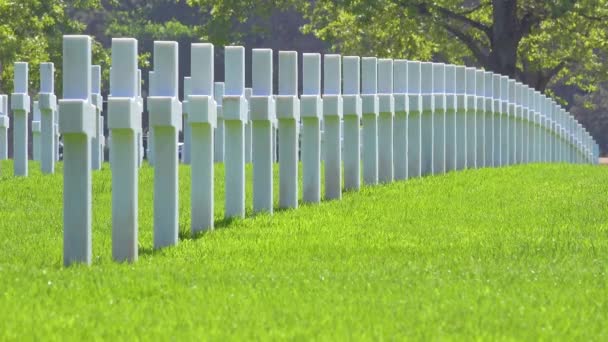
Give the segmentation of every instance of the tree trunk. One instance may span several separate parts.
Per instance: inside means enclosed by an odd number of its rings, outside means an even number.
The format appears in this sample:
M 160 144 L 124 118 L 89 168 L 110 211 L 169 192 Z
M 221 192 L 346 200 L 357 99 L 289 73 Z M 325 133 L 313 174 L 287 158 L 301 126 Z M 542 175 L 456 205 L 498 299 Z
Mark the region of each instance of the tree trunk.
M 489 68 L 497 73 L 515 78 L 517 70 L 517 52 L 519 43 L 521 39 L 519 32 L 519 24 L 517 16 L 517 0 L 492 0 L 493 6 L 493 18 L 491 47 L 489 55 Z

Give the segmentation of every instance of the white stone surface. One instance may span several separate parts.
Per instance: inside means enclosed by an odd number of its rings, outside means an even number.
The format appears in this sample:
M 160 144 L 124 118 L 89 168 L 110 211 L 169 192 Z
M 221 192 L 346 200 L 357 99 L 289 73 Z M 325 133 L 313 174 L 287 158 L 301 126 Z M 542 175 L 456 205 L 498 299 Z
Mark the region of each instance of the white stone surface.
M 422 109 L 421 86 L 421 63 L 416 61 L 408 61 L 407 71 L 408 95 L 408 139 L 407 143 L 408 147 L 408 178 L 421 177 L 421 145 L 422 141 L 421 136 L 421 121 L 420 117 Z
M 441 174 L 446 172 L 446 111 L 447 107 L 446 88 L 446 65 L 442 63 L 433 63 L 433 71 L 432 75 L 433 79 L 433 127 L 433 170 L 435 174 Z
M 93 135 L 91 144 L 92 152 L 92 170 L 100 170 L 103 162 L 103 152 L 101 148 L 101 135 L 103 135 L 103 131 L 98 126 L 100 122 L 101 113 L 103 109 L 103 100 L 101 96 L 101 67 L 97 65 L 93 65 L 91 71 L 92 75 L 91 98 L 91 102 L 95 107 L 95 119 L 94 121 L 96 126 L 94 135 Z
M 0 97 L 0 160 L 6 160 L 8 157 L 8 146 L 7 133 L 10 126 L 9 118 L 8 114 L 8 96 L 3 94 Z
M 391 183 L 394 178 L 394 162 L 393 139 L 394 127 L 393 122 L 395 114 L 393 91 L 393 59 L 378 59 L 378 90 L 379 106 L 378 129 L 378 176 L 379 182 L 386 183 Z
M 224 163 L 225 147 L 224 131 L 225 129 L 223 111 L 223 100 L 225 89 L 224 82 L 214 82 L 214 96 L 217 106 L 216 112 L 217 118 L 217 122 L 216 126 L 214 130 L 214 161 L 218 163 Z
M 363 125 L 362 134 L 363 181 L 369 185 L 374 185 L 378 183 L 378 132 L 379 100 L 378 93 L 377 59 L 374 57 L 364 57 L 362 60 L 362 93 L 361 97 L 362 101 L 362 121 Z
M 429 62 L 421 62 L 421 91 L 422 105 L 420 118 L 421 134 L 421 153 L 420 157 L 421 173 L 422 176 L 433 174 L 433 154 L 434 150 L 433 145 L 434 137 L 433 139 L 434 132 L 433 123 L 434 117 L 433 112 L 434 108 L 433 97 L 433 65 Z
M 361 77 L 360 66 L 360 58 L 356 56 L 345 56 L 343 59 L 343 106 L 343 152 L 344 174 L 344 187 L 346 191 L 359 190 L 361 182 L 361 154 L 360 147 L 361 143 L 360 134 L 360 124 L 362 112 L 362 102 L 360 94 L 360 81 Z
M 475 123 L 475 144 L 476 166 L 478 168 L 482 168 L 486 166 L 485 161 L 485 122 L 486 118 L 484 93 L 485 89 L 485 74 L 483 70 L 475 70 L 475 76 L 476 80 L 475 87 L 475 108 L 476 112 Z
M 92 256 L 92 199 L 91 154 L 90 141 L 94 127 L 94 108 L 90 102 L 91 86 L 91 38 L 87 36 L 63 36 L 63 99 L 59 101 L 59 130 L 63 136 L 64 187 L 63 191 L 64 201 L 63 207 L 64 225 L 63 257 L 64 265 L 68 266 L 74 263 L 81 263 L 90 264 Z
M 471 169 L 477 168 L 476 149 L 477 142 L 476 125 L 477 120 L 476 99 L 476 69 L 468 66 L 465 70 L 465 76 L 466 112 L 466 168 Z
M 342 86 L 341 88 L 342 81 L 341 56 L 336 54 L 325 54 L 324 59 L 323 72 L 324 72 L 323 110 L 323 114 L 325 145 L 325 158 L 324 162 L 325 168 L 325 198 L 329 200 L 337 200 L 342 198 L 342 187 L 341 128 L 341 122 L 343 111 Z
M 467 162 L 467 125 L 466 96 L 466 67 L 462 66 L 456 66 L 456 129 L 456 170 L 462 170 L 466 168 Z
M 407 132 L 408 128 L 407 113 L 408 109 L 407 88 L 407 60 L 394 60 L 393 74 L 395 110 L 393 143 L 394 171 L 394 178 L 397 180 L 404 180 L 408 178 L 407 153 Z
M 162 41 L 155 41 L 153 57 L 154 73 L 154 79 L 148 99 L 149 120 L 154 140 L 153 150 L 154 170 L 154 248 L 160 248 L 178 244 L 178 238 L 178 131 L 181 126 L 182 112 L 181 103 L 178 99 L 178 42 Z
M 41 169 L 43 174 L 53 174 L 55 171 L 55 167 L 57 143 L 56 139 L 55 124 L 57 113 L 57 101 L 54 92 L 54 63 L 40 63 L 40 82 L 39 105 L 41 116 Z
M 279 94 L 277 98 L 276 109 L 276 116 L 278 120 L 279 168 L 279 208 L 298 208 L 298 140 L 297 127 L 300 117 L 300 103 L 297 95 L 298 83 L 297 52 L 293 51 L 279 51 Z
M 184 164 L 189 165 L 191 160 L 191 128 L 188 123 L 189 109 L 188 97 L 192 94 L 191 89 L 191 77 L 184 77 L 184 95 L 182 104 L 183 120 L 183 144 L 181 158 L 181 162 Z
M 30 98 L 28 94 L 28 64 L 24 62 L 16 62 L 14 66 L 14 91 L 11 95 L 11 108 L 13 112 L 13 144 L 14 176 L 28 176 L 28 117 L 30 110 Z
M 484 163 L 485 167 L 494 167 L 494 118 L 493 87 L 493 73 L 486 71 L 484 73 L 484 117 L 485 115 L 484 124 L 484 150 L 485 154 L 484 159 Z
M 323 107 L 321 96 L 321 58 L 320 54 L 314 53 L 305 53 L 303 56 L 303 87 L 300 104 L 301 106 L 300 111 L 302 122 L 302 136 L 301 145 L 303 202 L 308 203 L 318 203 L 321 199 L 321 141 L 320 124 L 323 113 Z
M 225 173 L 226 177 L 225 186 L 225 218 L 244 218 L 245 214 L 245 167 L 244 144 L 244 128 L 247 110 L 247 104 L 244 96 L 245 82 L 245 52 L 242 46 L 226 46 L 225 51 L 225 93 L 223 99 L 223 113 L 225 129 L 225 139 L 224 143 L 225 149 Z
M 213 96 L 214 68 L 214 45 L 207 43 L 198 43 L 191 46 L 191 94 L 188 99 L 189 113 L 189 121 L 186 125 L 190 127 L 191 141 L 190 159 L 191 165 L 191 229 L 193 234 L 214 228 L 214 149 L 213 130 L 217 122 L 217 105 Z
M 137 65 L 138 55 L 138 41 L 131 38 L 112 38 L 112 67 L 110 75 L 110 95 L 108 99 L 108 127 L 112 136 L 110 160 L 112 175 L 112 254 L 114 260 L 121 262 L 126 261 L 133 262 L 138 259 L 138 145 L 137 135 L 141 126 L 141 113 L 139 109 L 138 96 L 139 81 Z
M 456 124 L 457 117 L 456 114 L 456 103 L 457 99 L 456 94 L 456 65 L 445 65 L 445 90 L 446 94 L 445 125 L 445 171 L 447 172 L 456 170 L 457 166 L 456 155 L 457 157 Z

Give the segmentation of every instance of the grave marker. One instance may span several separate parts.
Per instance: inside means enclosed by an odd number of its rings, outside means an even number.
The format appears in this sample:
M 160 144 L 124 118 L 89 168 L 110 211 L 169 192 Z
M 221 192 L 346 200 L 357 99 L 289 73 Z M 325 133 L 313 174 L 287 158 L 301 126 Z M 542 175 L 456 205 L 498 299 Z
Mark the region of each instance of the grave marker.
M 57 145 L 55 124 L 57 115 L 57 101 L 54 92 L 54 63 L 40 63 L 40 83 L 39 106 L 41 114 L 41 169 L 43 174 L 53 174 L 55 171 L 55 165 Z
M 273 212 L 273 169 L 274 157 L 272 148 L 273 124 L 276 109 L 273 97 L 273 51 L 269 49 L 252 49 L 252 93 L 250 105 L 251 113 L 252 138 L 253 186 L 253 212 Z M 304 155 L 306 146 L 306 132 L 305 130 L 302 143 L 305 198 L 306 190 L 307 160 Z
M 456 65 L 445 65 L 445 83 L 446 81 L 445 90 L 446 94 L 445 125 L 445 168 L 446 172 L 456 170 L 457 166 L 457 136 L 456 131 L 457 115 L 456 111 L 457 105 L 456 86 L 457 88 L 456 71 Z
M 153 58 L 154 68 L 153 84 L 148 101 L 149 120 L 154 140 L 153 152 L 154 168 L 154 249 L 178 244 L 178 131 L 181 126 L 182 106 L 178 98 L 178 42 L 164 41 L 155 41 Z
M 28 115 L 30 111 L 30 98 L 28 94 L 28 64 L 23 62 L 16 62 L 14 66 L 14 92 L 11 96 L 11 108 L 13 112 L 13 144 L 14 176 L 28 176 Z
M 362 102 L 360 94 L 360 58 L 356 56 L 345 56 L 343 59 L 343 122 L 343 137 L 344 182 L 345 190 L 359 190 L 361 176 L 360 123 L 362 112 Z
M 279 156 L 279 206 L 282 208 L 298 208 L 298 139 L 297 128 L 300 118 L 300 103 L 297 95 L 298 91 L 297 72 L 297 52 L 293 51 L 279 51 L 279 96 L 277 96 L 276 108 L 276 116 L 278 120 L 279 128 L 278 132 Z
M 393 134 L 394 129 L 393 122 L 395 114 L 393 91 L 393 59 L 380 59 L 378 62 L 378 92 L 379 106 L 378 129 L 378 177 L 380 182 L 389 183 L 393 181 L 394 177 L 394 165 Z
M 325 145 L 325 198 L 330 200 L 341 199 L 342 193 L 341 132 L 341 121 L 343 114 L 343 99 L 341 93 L 341 56 L 336 54 L 326 54 L 324 57 L 324 71 L 323 107 L 324 123 Z
M 191 146 L 190 154 L 191 160 L 191 229 L 193 234 L 214 228 L 214 150 L 213 131 L 217 121 L 217 105 L 213 96 L 214 68 L 214 45 L 207 43 L 192 44 L 191 51 L 191 78 L 190 82 L 191 94 L 188 98 L 188 115 L 189 120 L 187 124 L 190 128 Z
M 408 178 L 407 140 L 407 113 L 408 109 L 407 92 L 407 60 L 395 60 L 393 69 L 394 89 L 394 98 L 395 108 L 393 146 L 394 150 L 394 176 L 396 180 L 404 180 Z
M 68 35 L 63 37 L 63 98 L 59 102 L 59 129 L 63 137 L 64 183 L 63 195 L 64 199 L 63 213 L 64 217 L 64 265 L 68 266 L 74 263 L 91 264 L 92 246 L 91 219 L 92 213 L 91 154 L 90 142 L 94 131 L 94 106 L 90 103 L 91 87 L 91 40 L 89 36 Z
M 137 134 L 141 126 L 141 114 L 138 101 L 137 40 L 130 38 L 112 38 L 112 65 L 110 77 L 110 95 L 108 99 L 108 127 L 112 136 L 110 150 L 110 161 L 112 176 L 112 251 L 113 259 L 120 262 L 125 261 L 133 262 L 138 260 L 138 149 Z M 155 170 L 162 169 L 164 165 L 157 165 Z M 164 179 L 155 177 L 155 183 Z M 155 193 L 155 201 L 160 193 Z
M 466 168 L 470 169 L 477 168 L 476 151 L 477 142 L 476 125 L 477 120 L 476 115 L 476 72 L 475 68 L 466 67 L 465 74 L 466 112 Z
M 241 46 L 227 46 L 225 50 L 225 94 L 223 98 L 224 137 L 225 157 L 224 155 L 226 180 L 225 185 L 225 218 L 245 218 L 245 172 L 244 139 L 244 127 L 247 116 L 247 103 L 245 99 L 245 49 Z
M 224 163 L 224 152 L 225 148 L 224 143 L 224 132 L 225 128 L 223 112 L 223 99 L 225 91 L 225 86 L 223 82 L 214 82 L 214 98 L 216 102 L 217 106 L 216 111 L 216 125 L 214 131 L 214 161 L 218 163 Z
M 517 147 L 516 138 L 516 103 L 516 83 L 514 79 L 509 79 L 508 82 L 508 137 L 509 140 L 508 145 L 508 165 L 512 165 L 516 163 L 516 151 Z
M 183 126 L 183 141 L 181 157 L 181 162 L 184 164 L 189 165 L 191 161 L 191 127 L 188 122 L 189 112 L 190 112 L 189 105 L 188 97 L 192 94 L 191 89 L 191 77 L 184 77 L 184 81 L 183 100 L 182 104 Z
M 8 136 L 7 132 L 10 127 L 10 123 L 8 114 L 8 96 L 3 94 L 0 97 L 0 160 L 6 160 L 8 157 Z
M 445 159 L 446 149 L 446 131 L 446 83 L 445 64 L 441 63 L 433 63 L 433 132 L 433 169 L 435 174 L 446 173 Z
M 433 126 L 434 114 L 433 91 L 433 63 L 429 62 L 421 62 L 421 86 L 422 110 L 420 118 L 421 132 L 421 153 L 420 157 L 421 167 L 421 175 L 423 176 L 435 173 L 434 172 L 433 167 L 433 157 L 434 149 L 433 145 L 434 137 L 434 130 Z
M 32 148 L 33 160 L 39 162 L 41 161 L 41 115 L 39 105 L 39 101 L 34 101 L 33 104 L 32 132 Z
M 484 139 L 483 143 L 485 144 L 484 149 L 485 153 L 484 160 L 484 165 L 487 167 L 495 167 L 494 163 L 495 159 L 494 154 L 494 133 L 493 129 L 494 125 L 494 117 L 493 94 L 493 73 L 486 71 L 484 73 L 484 133 Z
M 407 68 L 408 90 L 408 139 L 407 143 L 408 147 L 408 178 L 421 177 L 421 152 L 421 122 L 420 117 L 422 109 L 421 84 L 421 62 L 413 61 L 407 61 Z
M 476 112 L 475 129 L 475 138 L 476 168 L 482 168 L 486 166 L 485 159 L 485 122 L 486 118 L 484 93 L 485 89 L 485 74 L 483 70 L 475 70 L 475 76 L 476 80 L 475 87 L 475 108 Z
M 509 144 L 510 140 L 509 133 L 509 108 L 508 110 L 509 102 L 509 91 L 508 86 L 509 78 L 506 76 L 500 76 L 500 90 L 499 94 L 500 102 L 500 113 L 501 117 L 500 122 L 501 126 L 501 142 L 500 146 L 501 151 L 500 156 L 501 159 L 500 164 L 501 166 L 505 166 L 509 165 Z
M 467 162 L 467 114 L 466 77 L 466 66 L 456 66 L 456 170 L 462 170 L 466 168 Z
M 502 116 L 501 111 L 501 102 L 500 93 L 501 89 L 500 74 L 492 74 L 493 99 L 493 121 L 494 125 L 493 130 L 493 163 L 494 167 L 498 167 L 502 166 L 502 150 L 501 146 L 502 140 L 502 133 L 501 128 L 502 124 L 501 119 Z
M 374 185 L 378 183 L 378 126 L 377 122 L 379 114 L 379 98 L 377 92 L 377 84 L 378 80 L 377 73 L 377 59 L 374 57 L 364 57 L 362 60 L 362 118 L 363 127 L 362 131 L 363 159 L 363 178 L 365 183 L 369 185 Z
M 303 202 L 308 203 L 318 203 L 321 199 L 321 141 L 320 124 L 323 113 L 323 103 L 321 97 L 321 58 L 320 54 L 314 53 L 305 53 L 303 56 L 303 88 L 300 102 L 301 110 L 300 108 L 302 123 L 302 140 L 301 147 L 303 176 L 302 174 L 303 188 Z
M 94 122 L 95 126 L 95 131 L 93 136 L 91 145 L 92 151 L 92 170 L 100 170 L 103 162 L 102 157 L 103 152 L 101 149 L 100 136 L 104 134 L 100 126 L 99 128 L 101 114 L 103 107 L 103 99 L 101 95 L 101 67 L 97 65 L 93 65 L 91 70 L 92 76 L 92 87 L 91 102 L 95 109 L 95 118 Z
M 248 104 L 247 116 L 247 120 L 245 124 L 245 163 L 252 163 L 252 135 L 251 112 L 251 105 L 250 101 L 252 94 L 252 88 L 245 88 L 245 98 Z

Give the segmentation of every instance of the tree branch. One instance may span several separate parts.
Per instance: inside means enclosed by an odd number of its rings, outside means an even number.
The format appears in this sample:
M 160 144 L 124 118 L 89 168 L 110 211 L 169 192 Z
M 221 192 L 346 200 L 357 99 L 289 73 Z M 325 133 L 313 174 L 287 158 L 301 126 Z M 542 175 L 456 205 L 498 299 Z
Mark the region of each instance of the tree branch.
M 473 37 L 463 32 L 457 28 L 447 23 L 440 23 L 446 30 L 457 38 L 466 45 L 473 54 L 478 61 L 480 63 L 486 68 L 490 68 L 488 57 L 482 50 L 477 43 Z
M 473 20 L 462 14 L 454 12 L 446 8 L 439 6 L 434 6 L 438 13 L 442 15 L 445 19 L 451 19 L 468 25 L 484 32 L 490 38 L 492 34 L 492 31 L 490 27 L 480 22 Z
M 431 17 L 434 12 L 443 18 L 456 21 L 468 25 L 485 33 L 491 42 L 492 40 L 492 28 L 482 23 L 469 18 L 466 15 L 474 12 L 488 4 L 481 4 L 469 10 L 459 13 L 438 5 L 430 5 L 424 2 L 413 3 L 406 0 L 402 0 L 397 3 L 403 7 L 415 7 L 418 11 L 419 14 L 425 15 Z M 432 13 L 431 10 L 434 10 Z

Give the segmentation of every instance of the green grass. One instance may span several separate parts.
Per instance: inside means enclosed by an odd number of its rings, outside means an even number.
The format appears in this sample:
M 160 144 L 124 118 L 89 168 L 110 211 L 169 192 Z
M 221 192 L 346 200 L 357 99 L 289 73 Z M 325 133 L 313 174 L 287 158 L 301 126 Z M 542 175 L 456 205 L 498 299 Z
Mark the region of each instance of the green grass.
M 42 176 L 33 163 L 30 178 L 12 178 L 10 161 L 0 165 L 0 339 L 131 339 L 136 336 L 146 339 L 279 339 L 481 339 L 608 340 L 608 168 L 590 166 L 540 165 L 466 171 L 370 188 L 344 195 L 343 200 L 286 211 L 223 223 L 223 169 L 216 168 L 216 217 L 222 227 L 192 239 L 189 233 L 189 168 L 180 167 L 180 245 L 158 251 L 152 251 L 152 169 L 145 167 L 140 172 L 140 260 L 134 264 L 118 264 L 111 261 L 111 175 L 107 165 L 94 175 L 93 265 L 62 268 L 62 176 Z

